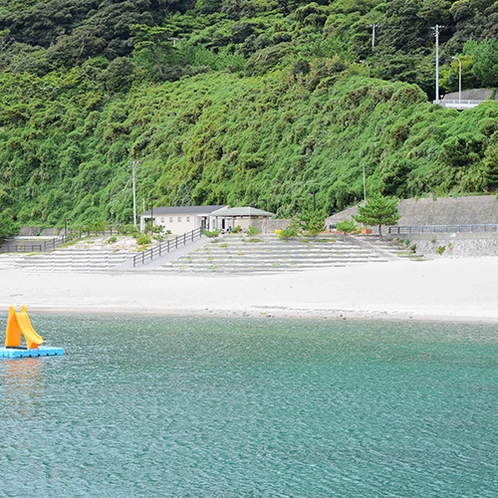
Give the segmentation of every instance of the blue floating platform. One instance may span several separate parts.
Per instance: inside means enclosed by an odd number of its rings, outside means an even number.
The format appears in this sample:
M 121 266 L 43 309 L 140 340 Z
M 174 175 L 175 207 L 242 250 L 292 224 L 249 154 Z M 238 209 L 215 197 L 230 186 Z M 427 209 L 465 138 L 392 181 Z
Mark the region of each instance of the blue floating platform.
M 12 348 L 0 347 L 0 358 L 9 358 L 13 359 L 22 358 L 29 358 L 53 356 L 63 356 L 65 353 L 63 348 L 51 347 L 44 347 L 40 346 L 42 347 L 29 349 L 23 348 Z

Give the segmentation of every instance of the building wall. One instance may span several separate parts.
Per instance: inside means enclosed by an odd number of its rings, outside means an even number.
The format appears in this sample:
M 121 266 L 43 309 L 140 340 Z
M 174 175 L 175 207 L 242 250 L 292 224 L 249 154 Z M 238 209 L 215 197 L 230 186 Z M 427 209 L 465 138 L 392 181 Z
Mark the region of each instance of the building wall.
M 159 226 L 160 225 L 165 227 L 165 230 L 170 230 L 174 234 L 179 235 L 191 231 L 197 227 L 197 216 L 192 214 L 180 214 L 170 215 L 167 214 L 163 215 L 154 216 L 154 226 Z
M 253 221 L 252 225 L 259 229 L 263 233 L 273 233 L 277 230 L 282 230 L 286 228 L 290 223 L 290 219 L 265 219 L 261 218 Z
M 179 213 L 174 215 L 168 214 L 160 214 L 158 215 L 154 214 L 154 226 L 163 226 L 165 230 L 169 230 L 176 235 L 181 235 L 201 226 L 201 221 L 203 216 L 201 216 L 194 214 Z M 150 220 L 150 217 L 141 217 L 141 230 L 145 230 L 145 223 Z

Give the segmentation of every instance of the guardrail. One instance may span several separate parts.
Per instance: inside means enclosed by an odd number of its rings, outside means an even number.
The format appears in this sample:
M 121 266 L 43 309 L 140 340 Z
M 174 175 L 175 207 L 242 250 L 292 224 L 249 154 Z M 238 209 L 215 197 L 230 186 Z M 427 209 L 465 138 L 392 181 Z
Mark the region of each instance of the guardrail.
M 190 241 L 194 241 L 194 239 L 202 236 L 204 232 L 203 228 L 200 227 L 192 231 L 163 242 L 159 245 L 135 255 L 132 259 L 132 265 L 134 269 L 139 264 L 144 264 L 152 260 L 157 257 L 159 257 L 166 253 L 168 253 L 182 245 L 186 245 Z
M 388 227 L 388 234 L 412 234 L 435 233 L 487 233 L 498 232 L 498 224 L 463 224 L 459 225 L 434 225 L 412 226 L 392 226 Z
M 438 104 L 445 107 L 449 108 L 464 109 L 472 108 L 484 102 L 484 100 L 448 100 L 442 99 L 438 101 L 433 101 L 433 104 Z

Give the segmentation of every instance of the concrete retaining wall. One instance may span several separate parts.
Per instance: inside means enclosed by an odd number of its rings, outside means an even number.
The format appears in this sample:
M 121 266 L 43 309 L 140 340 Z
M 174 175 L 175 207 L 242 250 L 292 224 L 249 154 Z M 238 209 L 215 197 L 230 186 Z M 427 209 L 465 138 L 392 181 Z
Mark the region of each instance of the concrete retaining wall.
M 465 224 L 498 224 L 498 199 L 492 195 L 484 195 L 476 196 L 437 198 L 430 196 L 426 198 L 401 200 L 398 205 L 399 212 L 401 216 L 398 225 L 403 226 Z M 353 207 L 327 218 L 326 223 L 328 227 L 341 221 L 351 219 L 352 215 L 357 213 L 357 207 Z
M 266 219 L 268 220 L 260 219 L 254 219 L 251 224 L 257 228 L 263 233 L 273 233 L 277 230 L 283 230 L 289 225 L 290 221 L 289 219 Z
M 415 236 L 409 239 L 408 245 L 416 245 L 416 254 L 423 255 L 429 259 L 442 258 L 450 258 L 477 257 L 490 256 L 498 257 L 498 238 L 495 233 L 494 237 L 479 238 L 473 237 L 461 237 L 457 238 L 445 237 L 430 237 L 419 238 Z M 457 234 L 460 235 L 472 235 L 470 234 Z

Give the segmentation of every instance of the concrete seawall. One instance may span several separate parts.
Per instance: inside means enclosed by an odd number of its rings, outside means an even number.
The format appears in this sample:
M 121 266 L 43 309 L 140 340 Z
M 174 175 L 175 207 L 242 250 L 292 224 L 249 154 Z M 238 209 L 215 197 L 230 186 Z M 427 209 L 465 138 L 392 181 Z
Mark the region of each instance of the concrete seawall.
M 452 234 L 415 234 L 403 236 L 403 239 L 407 241 L 409 246 L 416 245 L 416 254 L 421 254 L 428 258 L 461 258 L 474 257 L 493 256 L 498 257 L 498 234 L 474 234 L 464 233 Z

